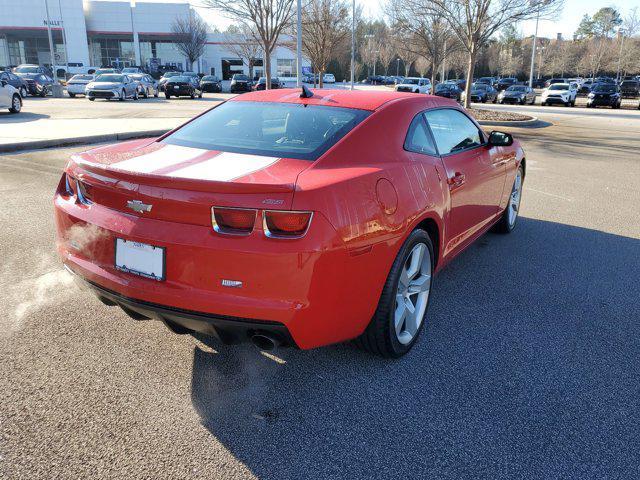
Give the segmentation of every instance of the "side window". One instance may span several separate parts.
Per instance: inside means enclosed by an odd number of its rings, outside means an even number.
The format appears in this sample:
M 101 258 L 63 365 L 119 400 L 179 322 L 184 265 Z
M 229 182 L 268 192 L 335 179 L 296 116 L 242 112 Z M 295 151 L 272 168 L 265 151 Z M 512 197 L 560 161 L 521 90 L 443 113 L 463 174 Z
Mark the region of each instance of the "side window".
M 458 110 L 450 109 L 435 110 L 428 111 L 424 114 L 431 129 L 440 154 L 447 154 L 478 146 L 482 144 L 482 138 L 479 130 L 473 122 L 464 114 Z
M 418 153 L 432 155 L 437 155 L 437 152 L 431 136 L 428 131 L 422 114 L 418 114 L 412 121 L 407 134 L 404 147 L 406 150 Z

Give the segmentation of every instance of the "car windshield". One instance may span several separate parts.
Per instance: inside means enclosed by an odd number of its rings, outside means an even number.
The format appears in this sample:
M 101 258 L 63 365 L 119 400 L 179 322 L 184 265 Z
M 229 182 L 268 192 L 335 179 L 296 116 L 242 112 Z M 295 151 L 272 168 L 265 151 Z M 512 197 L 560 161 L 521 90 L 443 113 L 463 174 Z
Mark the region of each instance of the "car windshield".
M 248 80 L 248 76 L 244 75 L 237 74 L 232 77 L 232 80 L 237 80 L 246 81 Z
M 420 79 L 418 78 L 406 78 L 403 83 L 408 84 L 414 85 L 418 85 Z
M 315 160 L 370 114 L 367 111 L 335 107 L 286 103 L 229 101 L 213 109 L 185 125 L 164 139 L 163 142 L 176 145 L 245 154 L 292 158 L 307 160 Z
M 175 76 L 170 78 L 169 83 L 188 82 L 192 81 L 191 80 L 190 77 L 184 76 Z
M 75 75 L 69 80 L 92 80 L 94 76 L 90 75 Z
M 569 89 L 569 85 L 567 84 L 554 84 L 549 87 L 549 90 L 567 90 Z
M 123 80 L 123 75 L 115 74 L 103 74 L 98 76 L 97 76 L 95 80 L 97 82 L 106 82 L 121 83 Z
M 603 93 L 612 93 L 616 91 L 616 86 L 611 84 L 600 84 L 595 86 L 593 90 L 594 92 Z
M 440 91 L 452 89 L 454 88 L 454 85 L 448 84 L 441 84 L 436 86 L 436 91 Z
M 125 68 L 121 71 L 124 73 L 134 73 L 138 72 L 138 69 L 136 68 Z
M 205 76 L 201 79 L 204 81 L 217 81 L 217 77 L 213 76 Z
M 473 84 L 472 87 L 473 90 L 488 90 L 488 85 L 479 83 L 481 84 Z
M 638 86 L 638 83 L 640 82 L 634 81 L 629 80 L 627 81 L 623 81 L 621 85 L 624 86 Z
M 526 91 L 526 87 L 524 86 L 510 86 L 510 87 L 506 89 L 506 91 L 515 92 L 524 92 Z
M 20 67 L 16 67 L 15 72 L 20 73 L 39 73 L 39 67 L 35 66 L 24 66 Z
M 174 77 L 181 75 L 179 72 L 166 72 L 164 75 L 165 78 L 169 78 Z

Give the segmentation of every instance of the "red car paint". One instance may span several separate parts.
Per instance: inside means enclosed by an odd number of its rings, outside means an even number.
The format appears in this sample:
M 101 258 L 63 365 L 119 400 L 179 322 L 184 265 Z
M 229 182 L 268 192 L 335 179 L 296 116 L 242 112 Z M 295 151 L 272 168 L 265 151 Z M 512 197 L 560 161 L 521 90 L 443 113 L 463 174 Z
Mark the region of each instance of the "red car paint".
M 279 102 L 341 107 L 369 110 L 371 114 L 315 161 L 282 158 L 264 161 L 261 167 L 243 176 L 209 180 L 171 176 L 171 171 L 196 166 L 226 152 L 200 151 L 159 143 L 162 138 L 138 140 L 97 148 L 72 157 L 64 172 L 84 182 L 93 202 L 85 205 L 64 192 L 64 176 L 54 198 L 59 254 L 70 269 L 90 282 L 128 298 L 201 313 L 275 322 L 285 325 L 296 345 L 305 349 L 348 340 L 361 334 L 371 319 L 392 264 L 404 240 L 421 222 L 430 222 L 433 227 L 437 272 L 499 219 L 506 206 L 516 170 L 525 155 L 517 142 L 507 147 L 482 146 L 444 157 L 407 152 L 403 147 L 411 120 L 420 112 L 436 108 L 462 109 L 453 101 L 441 97 L 393 92 L 321 90 L 309 98 L 301 98 L 297 88 L 248 93 L 229 102 Z M 116 236 L 166 248 L 166 280 L 156 281 L 114 269 L 114 245 Z M 314 212 L 307 235 L 298 239 L 269 238 L 263 232 L 262 211 L 274 209 Z M 225 235 L 212 230 L 211 206 L 255 208 L 259 210 L 253 232 L 247 236 Z M 131 199 L 154 205 L 150 212 L 135 212 L 124 208 Z M 222 279 L 242 280 L 242 289 L 222 286 Z M 137 164 L 138 172 L 117 167 Z

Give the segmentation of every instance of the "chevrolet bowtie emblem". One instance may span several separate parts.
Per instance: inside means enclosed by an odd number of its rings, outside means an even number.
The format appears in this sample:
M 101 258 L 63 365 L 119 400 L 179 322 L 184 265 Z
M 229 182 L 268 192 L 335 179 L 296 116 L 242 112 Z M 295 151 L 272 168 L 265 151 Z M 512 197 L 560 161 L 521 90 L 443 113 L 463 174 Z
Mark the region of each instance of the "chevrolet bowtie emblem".
M 152 208 L 152 204 L 145 204 L 141 202 L 143 201 L 137 200 L 129 200 L 131 201 L 127 201 L 127 207 L 139 213 L 150 212 Z

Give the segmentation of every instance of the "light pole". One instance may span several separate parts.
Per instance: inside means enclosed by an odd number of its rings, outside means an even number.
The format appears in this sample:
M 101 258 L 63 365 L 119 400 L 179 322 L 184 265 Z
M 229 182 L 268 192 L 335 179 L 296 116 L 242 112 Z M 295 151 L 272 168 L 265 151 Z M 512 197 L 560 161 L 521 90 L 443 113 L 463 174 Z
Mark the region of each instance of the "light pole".
M 69 73 L 68 56 L 68 52 L 66 38 L 66 30 L 64 24 L 61 4 L 61 0 L 58 0 L 60 19 L 62 31 L 62 36 L 65 54 L 65 59 L 66 73 Z
M 366 38 L 368 42 L 368 49 L 372 54 L 371 39 L 375 37 L 374 36 L 373 34 L 366 34 L 365 33 L 364 38 Z M 373 72 L 373 76 L 375 76 L 375 63 L 374 61 Z M 368 67 L 368 72 L 370 75 L 371 71 Z
M 540 79 L 542 62 L 543 56 L 543 52 L 545 48 L 542 44 L 538 49 L 539 53 L 538 64 L 537 79 Z
M 47 28 L 51 61 L 52 76 L 54 81 L 51 87 L 52 96 L 58 98 L 62 97 L 62 87 L 58 81 L 56 80 L 57 76 L 55 70 L 55 58 L 54 47 L 51 29 L 51 24 L 49 12 L 48 4 L 47 0 L 44 0 L 47 20 Z
M 617 75 L 616 79 L 619 83 L 620 80 L 621 64 L 623 48 L 624 40 L 624 35 L 625 31 L 623 28 L 619 28 L 618 33 L 620 37 L 620 47 L 618 63 L 617 70 Z
M 352 90 L 354 89 L 355 57 L 355 15 L 356 11 L 355 4 L 355 0 L 352 0 L 352 18 L 351 41 L 351 61 L 350 84 L 350 89 Z
M 533 84 L 533 80 L 535 61 L 536 45 L 538 29 L 540 12 L 540 2 L 538 6 L 536 18 L 536 22 L 535 31 L 532 43 L 531 64 L 530 70 L 529 87 L 532 88 Z
M 396 59 L 397 65 L 396 72 L 396 76 L 399 76 L 399 66 L 400 58 L 398 58 Z
M 302 30 L 301 7 L 302 0 L 297 0 L 297 76 L 296 85 L 299 89 L 301 86 L 302 64 Z

